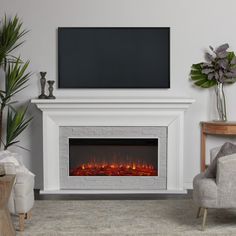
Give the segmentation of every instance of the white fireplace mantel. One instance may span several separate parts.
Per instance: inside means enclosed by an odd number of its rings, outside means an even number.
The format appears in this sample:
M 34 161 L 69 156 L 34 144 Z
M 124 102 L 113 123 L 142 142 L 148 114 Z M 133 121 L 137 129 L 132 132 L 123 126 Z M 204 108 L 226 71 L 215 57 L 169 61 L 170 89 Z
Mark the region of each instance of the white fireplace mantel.
M 80 98 L 67 98 L 47 99 L 32 99 L 31 102 L 36 104 L 38 108 L 42 110 L 53 109 L 63 109 L 80 108 L 86 106 L 92 107 L 92 106 L 114 107 L 114 106 L 119 107 L 132 107 L 137 106 L 145 108 L 152 106 L 168 109 L 168 108 L 179 109 L 186 109 L 196 100 L 187 98 L 168 98 L 144 97 L 140 98 L 130 97 L 108 97 L 90 98 L 82 97 Z
M 70 190 L 60 190 L 59 171 L 59 127 L 64 126 L 163 126 L 167 127 L 168 133 L 167 156 L 167 191 L 150 190 L 145 193 L 170 192 L 177 193 L 184 192 L 183 181 L 183 159 L 184 113 L 194 101 L 194 99 L 186 98 L 142 98 L 120 97 L 84 98 L 58 98 L 54 100 L 45 100 L 35 99 L 31 100 L 43 113 L 43 166 L 44 188 L 40 193 L 94 193 L 90 191 Z M 110 192 L 122 193 L 122 191 L 99 191 L 95 191 L 95 193 L 112 193 Z M 142 192 L 140 189 L 135 192 Z M 125 193 L 130 192 L 126 190 Z M 134 193 L 133 189 L 131 192 Z

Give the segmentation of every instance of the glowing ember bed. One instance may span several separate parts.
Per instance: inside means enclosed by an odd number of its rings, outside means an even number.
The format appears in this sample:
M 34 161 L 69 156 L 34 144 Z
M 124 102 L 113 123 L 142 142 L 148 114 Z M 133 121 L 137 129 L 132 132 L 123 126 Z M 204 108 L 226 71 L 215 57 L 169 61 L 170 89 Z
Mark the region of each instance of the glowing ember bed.
M 131 163 L 129 164 L 99 164 L 101 163 L 97 164 L 93 163 L 95 164 L 84 164 L 70 170 L 70 176 L 157 176 L 157 169 L 153 167 L 155 166 L 149 165 L 144 165 Z
M 71 139 L 69 140 L 70 176 L 158 176 L 158 139 L 113 139 Z

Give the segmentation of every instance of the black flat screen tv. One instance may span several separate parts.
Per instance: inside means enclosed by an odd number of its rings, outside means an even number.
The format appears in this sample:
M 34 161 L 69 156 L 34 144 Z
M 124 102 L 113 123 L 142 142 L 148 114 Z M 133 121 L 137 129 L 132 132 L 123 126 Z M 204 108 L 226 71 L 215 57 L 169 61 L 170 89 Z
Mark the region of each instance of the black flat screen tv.
M 166 27 L 115 27 L 111 28 L 89 27 L 77 27 L 75 28 L 58 28 L 58 64 L 59 88 L 170 88 L 170 28 Z

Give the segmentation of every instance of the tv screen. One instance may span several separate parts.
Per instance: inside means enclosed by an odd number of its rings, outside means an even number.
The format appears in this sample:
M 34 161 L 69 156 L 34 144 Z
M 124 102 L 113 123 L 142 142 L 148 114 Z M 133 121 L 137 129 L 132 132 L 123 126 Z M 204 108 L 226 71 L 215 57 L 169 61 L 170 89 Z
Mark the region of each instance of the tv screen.
M 90 28 L 81 27 L 77 28 L 58 28 L 58 64 L 59 88 L 170 88 L 170 28 L 153 27 L 131 28 L 124 27 L 120 28 Z

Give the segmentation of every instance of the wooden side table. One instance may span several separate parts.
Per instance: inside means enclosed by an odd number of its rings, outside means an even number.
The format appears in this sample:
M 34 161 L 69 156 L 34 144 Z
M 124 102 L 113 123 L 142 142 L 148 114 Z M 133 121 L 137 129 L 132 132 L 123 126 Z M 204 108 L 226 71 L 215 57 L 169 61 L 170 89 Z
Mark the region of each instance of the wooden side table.
M 3 177 L 0 177 L 0 235 L 9 236 L 15 236 L 16 234 L 15 230 L 13 226 L 8 208 L 8 202 L 11 192 L 13 184 L 15 179 L 15 175 L 7 175 Z
M 205 159 L 206 150 L 206 136 L 209 135 L 232 135 L 230 136 L 236 135 L 236 122 L 221 122 L 214 121 L 210 122 L 203 122 L 199 123 L 201 124 L 201 170 L 202 172 L 205 171 L 206 167 L 206 162 L 205 164 L 206 158 Z

